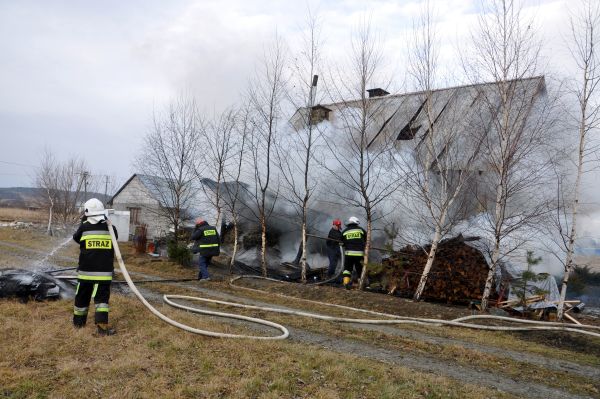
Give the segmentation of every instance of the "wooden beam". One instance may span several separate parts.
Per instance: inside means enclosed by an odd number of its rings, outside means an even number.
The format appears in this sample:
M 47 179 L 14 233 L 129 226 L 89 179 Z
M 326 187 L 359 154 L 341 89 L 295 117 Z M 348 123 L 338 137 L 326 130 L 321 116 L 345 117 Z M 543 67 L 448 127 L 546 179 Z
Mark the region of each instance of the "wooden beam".
M 574 323 L 578 325 L 579 325 L 583 324 L 581 323 L 574 318 L 568 314 L 564 313 L 563 316 Z

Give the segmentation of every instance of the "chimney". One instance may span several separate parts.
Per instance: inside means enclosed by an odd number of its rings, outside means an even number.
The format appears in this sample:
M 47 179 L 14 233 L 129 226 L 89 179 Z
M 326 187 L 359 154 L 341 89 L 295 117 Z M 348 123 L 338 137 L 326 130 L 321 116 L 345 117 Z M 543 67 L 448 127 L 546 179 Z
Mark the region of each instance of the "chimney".
M 373 89 L 368 89 L 367 91 L 369 94 L 369 98 L 380 97 L 391 94 L 385 90 L 381 88 L 375 88 Z

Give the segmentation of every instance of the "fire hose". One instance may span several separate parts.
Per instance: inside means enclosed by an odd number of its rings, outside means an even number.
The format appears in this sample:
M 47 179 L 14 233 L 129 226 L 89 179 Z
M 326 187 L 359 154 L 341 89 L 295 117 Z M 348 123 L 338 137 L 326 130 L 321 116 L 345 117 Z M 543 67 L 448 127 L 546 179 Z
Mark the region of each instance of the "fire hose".
M 111 221 L 107 218 L 108 229 L 112 239 L 114 251 L 122 273 L 130 289 L 144 305 L 156 316 L 168 324 L 192 333 L 207 336 L 226 338 L 248 338 L 264 340 L 284 339 L 289 336 L 289 331 L 282 325 L 262 319 L 239 315 L 228 313 L 212 311 L 190 307 L 172 302 L 169 298 L 186 299 L 206 302 L 209 303 L 218 303 L 222 304 L 223 302 L 205 298 L 181 296 L 179 295 L 164 295 L 163 299 L 168 305 L 196 313 L 242 320 L 275 328 L 280 330 L 282 334 L 278 336 L 253 336 L 238 334 L 221 333 L 194 328 L 174 320 L 161 313 L 147 301 L 139 291 L 131 279 L 121 255 L 119 247 L 113 230 Z
M 287 328 L 279 324 L 262 319 L 228 313 L 205 310 L 183 305 L 172 301 L 172 299 L 195 301 L 270 312 L 308 317 L 327 321 L 360 324 L 412 324 L 430 326 L 452 326 L 472 329 L 498 331 L 564 331 L 587 335 L 600 338 L 600 333 L 592 332 L 587 330 L 600 330 L 600 326 L 582 325 L 574 325 L 567 327 L 561 323 L 541 322 L 491 315 L 475 315 L 449 320 L 407 317 L 341 305 L 276 294 L 278 296 L 314 304 L 363 313 L 388 319 L 362 319 L 331 316 L 295 310 L 244 304 L 198 297 L 179 295 L 163 295 L 163 300 L 171 306 L 196 313 L 242 320 L 275 328 L 281 331 L 282 335 L 274 336 L 261 336 L 221 333 L 194 328 L 171 319 L 163 314 L 151 305 L 137 289 L 126 268 L 109 218 L 107 221 L 116 257 L 124 277 L 130 289 L 144 305 L 156 316 L 165 322 L 176 327 L 195 334 L 224 338 L 240 338 L 266 340 L 286 339 L 289 335 Z M 527 327 L 491 326 L 468 323 L 464 322 L 476 319 L 492 319 L 532 325 Z M 267 291 L 235 285 L 236 281 L 247 278 L 259 279 L 281 283 L 285 282 L 265 277 L 243 275 L 230 279 L 230 285 L 240 289 L 262 293 L 268 293 Z

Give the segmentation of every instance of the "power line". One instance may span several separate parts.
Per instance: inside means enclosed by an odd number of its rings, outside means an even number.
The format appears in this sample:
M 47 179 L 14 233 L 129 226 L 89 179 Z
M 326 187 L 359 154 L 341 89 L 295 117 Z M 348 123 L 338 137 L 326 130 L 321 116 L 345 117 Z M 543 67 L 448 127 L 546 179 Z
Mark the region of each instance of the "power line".
M 37 168 L 39 167 L 37 166 L 27 164 L 15 163 L 17 162 L 4 161 L 0 160 L 0 163 L 8 164 L 13 165 L 26 167 Z

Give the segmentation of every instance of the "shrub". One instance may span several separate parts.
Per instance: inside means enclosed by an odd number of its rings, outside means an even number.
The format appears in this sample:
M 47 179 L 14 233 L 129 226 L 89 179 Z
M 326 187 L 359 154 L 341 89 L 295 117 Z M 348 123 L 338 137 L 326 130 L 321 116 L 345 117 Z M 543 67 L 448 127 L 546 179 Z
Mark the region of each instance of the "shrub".
M 167 247 L 168 257 L 172 260 L 181 265 L 187 267 L 191 266 L 192 262 L 192 254 L 185 244 L 181 242 L 178 243 L 174 241 L 169 241 Z

